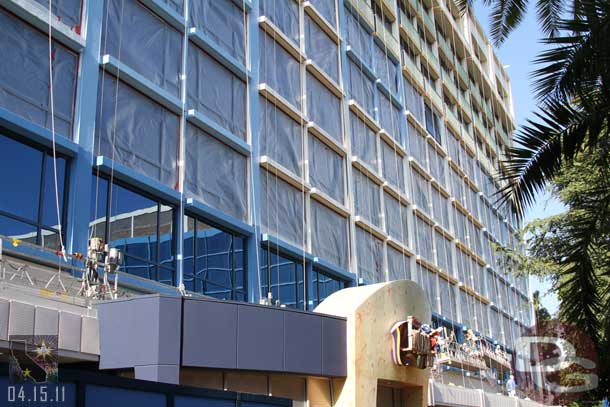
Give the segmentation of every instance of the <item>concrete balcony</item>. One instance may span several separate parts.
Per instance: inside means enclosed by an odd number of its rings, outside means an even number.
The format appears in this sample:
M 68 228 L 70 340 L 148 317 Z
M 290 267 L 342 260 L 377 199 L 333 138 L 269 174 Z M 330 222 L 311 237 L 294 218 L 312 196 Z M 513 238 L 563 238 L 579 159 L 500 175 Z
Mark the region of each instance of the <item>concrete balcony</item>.
M 470 87 L 472 99 L 475 101 L 478 107 L 482 107 L 482 100 L 481 95 L 479 89 L 475 86 L 474 85 Z
M 363 0 L 347 0 L 353 10 L 354 10 L 368 23 L 370 27 L 374 27 L 374 15 L 371 7 L 370 6 L 370 2 Z
M 456 65 L 458 75 L 458 79 L 459 79 L 464 88 L 467 88 L 469 83 L 469 78 L 466 69 L 461 63 L 458 62 L 454 65 Z
M 408 41 L 417 51 L 421 53 L 421 39 L 418 34 L 414 23 L 401 9 L 400 16 L 400 25 L 399 27 L 401 35 L 408 40 Z
M 460 133 L 460 130 L 461 126 L 459 120 L 458 120 L 455 112 L 451 108 L 447 107 L 445 111 L 446 115 L 446 121 L 448 125 L 449 125 L 456 134 Z
M 421 17 L 422 15 L 423 25 L 425 30 L 426 36 L 430 39 L 435 39 L 436 37 L 436 29 L 434 21 L 432 17 L 422 9 L 420 13 Z
M 438 58 L 434 53 L 433 50 L 426 46 L 422 46 L 422 51 L 423 49 L 422 55 L 425 59 L 427 63 L 425 66 L 435 78 L 440 77 L 440 64 Z
M 443 79 L 442 81 L 444 94 L 448 96 L 451 100 L 457 102 L 459 101 L 457 96 L 458 92 L 455 84 L 450 76 L 448 77 L 444 75 Z
M 424 79 L 422 74 L 420 70 L 416 65 L 406 53 L 405 51 L 402 51 L 402 65 L 403 73 L 410 77 L 416 86 L 420 89 L 424 89 Z
M 375 16 L 375 29 L 376 27 L 375 35 L 385 44 L 387 48 L 394 56 L 397 60 L 400 56 L 400 46 L 399 42 L 393 35 L 391 31 L 387 29 L 380 17 Z
M 439 51 L 443 53 L 447 60 L 451 62 L 452 65 L 456 65 L 454 63 L 454 53 L 450 45 L 441 35 L 437 36 L 437 40 L 439 45 Z
M 426 85 L 427 94 L 432 103 L 438 111 L 442 112 L 443 108 L 443 104 L 442 99 L 437 90 L 435 89 L 431 86 L 427 84 Z
M 397 19 L 397 12 L 396 1 L 390 0 L 377 0 L 377 3 L 381 4 L 385 14 L 393 21 Z

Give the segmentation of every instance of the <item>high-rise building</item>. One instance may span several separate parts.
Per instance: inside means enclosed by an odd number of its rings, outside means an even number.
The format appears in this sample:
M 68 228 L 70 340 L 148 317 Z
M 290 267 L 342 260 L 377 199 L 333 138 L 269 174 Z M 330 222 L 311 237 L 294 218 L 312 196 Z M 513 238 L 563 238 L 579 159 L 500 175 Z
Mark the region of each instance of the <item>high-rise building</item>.
M 527 279 L 513 275 L 497 247 L 518 248 L 517 219 L 512 207 L 495 205 L 502 185 L 495 179 L 515 127 L 509 78 L 476 19 L 468 12 L 462 15 L 452 0 L 8 0 L 0 2 L 0 228 L 4 250 L 2 283 L 11 288 L 0 293 L 8 301 L 6 321 L 13 319 L 13 304 L 32 305 L 38 326 L 38 307 L 53 309 L 62 330 L 63 313 L 72 312 L 81 328 L 82 345 L 70 349 L 74 360 L 97 360 L 100 350 L 85 347 L 85 327 L 97 324 L 97 311 L 78 293 L 81 262 L 77 253 L 86 253 L 89 238 L 98 237 L 124 253 L 119 280 L 121 296 L 134 297 L 147 293 L 212 297 L 230 304 L 267 304 L 268 308 L 307 316 L 331 294 L 345 288 L 399 280 L 414 280 L 424 289 L 431 309 L 430 323 L 458 348 L 474 333 L 477 346 L 496 351 L 509 365 L 488 356 L 480 366 L 464 352 L 449 355 L 452 363 L 438 364 L 433 381 L 501 393 L 515 364 L 529 365 L 515 345 L 518 338 L 533 322 Z M 259 376 L 232 387 L 223 364 L 195 365 L 225 370 L 218 385 L 209 373 L 202 386 L 257 394 Z M 71 285 L 53 296 L 44 282 L 54 276 L 59 264 Z M 284 369 L 286 373 L 335 378 L 341 374 Z M 518 388 L 531 387 L 532 375 L 518 376 Z M 157 371 L 151 376 L 136 369 L 135 378 L 164 377 Z M 256 364 L 242 370 L 267 371 Z M 332 379 L 326 388 L 334 398 Z M 23 333 L 10 328 L 3 335 Z M 59 252 L 63 243 L 68 263 Z M 34 294 L 31 286 L 47 290 Z

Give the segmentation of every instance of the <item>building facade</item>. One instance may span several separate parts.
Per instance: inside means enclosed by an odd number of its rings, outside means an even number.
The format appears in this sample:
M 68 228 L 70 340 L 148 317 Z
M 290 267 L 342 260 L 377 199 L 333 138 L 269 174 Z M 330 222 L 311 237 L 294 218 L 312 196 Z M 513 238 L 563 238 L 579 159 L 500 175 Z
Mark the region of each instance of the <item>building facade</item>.
M 417 281 L 427 293 L 434 326 L 443 326 L 461 342 L 468 331 L 510 356 L 513 366 L 521 357 L 514 351 L 518 336 L 533 323 L 527 280 L 509 273 L 495 247 L 517 248 L 517 220 L 511 207 L 495 205 L 497 192 L 503 187 L 494 180 L 514 129 L 510 80 L 475 18 L 469 13 L 461 15 L 452 0 L 65 0 L 52 2 L 50 18 L 45 0 L 7 0 L 0 2 L 0 165 L 3 169 L 0 230 L 5 245 L 35 261 L 56 263 L 62 243 L 68 255 L 86 252 L 88 238 L 98 237 L 124 252 L 121 283 L 133 292 L 186 293 L 226 300 L 268 304 L 310 311 L 331 294 L 343 288 L 403 279 Z M 482 374 L 453 366 L 441 372 L 449 380 L 483 382 Z M 501 391 L 509 371 L 487 365 L 486 386 Z

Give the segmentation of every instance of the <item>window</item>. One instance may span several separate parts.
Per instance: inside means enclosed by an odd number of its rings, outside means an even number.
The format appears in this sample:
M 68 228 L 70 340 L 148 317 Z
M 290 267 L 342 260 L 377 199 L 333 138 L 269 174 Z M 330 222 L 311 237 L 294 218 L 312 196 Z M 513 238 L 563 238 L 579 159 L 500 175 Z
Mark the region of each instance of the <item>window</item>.
M 0 106 L 42 127 L 51 128 L 49 82 L 49 61 L 48 37 L 12 15 L 0 10 L 0 48 L 2 52 L 0 63 Z M 73 121 L 78 59 L 76 55 L 54 41 L 52 42 L 53 63 L 54 103 L 55 131 L 62 136 L 71 138 Z
M 391 184 L 398 188 L 401 192 L 405 192 L 404 164 L 403 157 L 392 147 L 382 141 L 380 144 L 381 145 L 383 174 L 386 179 Z
M 435 232 L 436 248 L 436 255 L 437 259 L 436 263 L 443 271 L 449 274 L 452 274 L 452 249 L 451 242 L 445 238 L 441 233 Z
M 415 216 L 415 234 L 417 241 L 417 253 L 426 260 L 431 263 L 434 263 L 433 242 L 433 227 L 425 221 L 417 216 Z
M 281 45 L 277 43 L 268 35 L 260 29 L 259 42 L 260 49 L 259 66 L 260 83 L 264 83 L 268 85 L 276 91 L 297 109 L 301 109 L 301 93 L 300 64 Z M 290 0 L 289 1 L 277 2 L 277 4 L 283 4 L 294 3 Z M 265 3 L 275 4 L 275 1 L 270 2 L 260 2 L 261 6 Z
M 375 44 L 375 66 L 376 74 L 381 81 L 389 91 L 395 94 L 398 94 L 399 88 L 399 76 L 398 69 L 395 63 L 388 54 L 387 50 Z M 391 26 L 388 31 L 391 32 Z
M 55 250 L 59 249 L 59 236 L 60 226 L 57 219 L 55 197 L 55 180 L 53 170 L 53 157 L 49 151 L 28 146 L 4 135 L 0 134 L 0 169 L 4 175 L 0 180 L 0 187 L 3 195 L 0 201 L 0 234 Z M 66 159 L 58 156 L 56 161 L 57 165 L 57 182 L 58 190 L 60 223 L 65 224 L 65 206 L 68 163 Z
M 299 8 L 297 2 L 293 0 L 259 0 L 259 12 L 260 16 L 264 16 L 271 20 L 283 33 L 297 45 L 299 44 Z M 216 2 L 217 0 L 210 0 Z
M 364 28 L 360 22 L 362 19 L 358 13 L 352 14 L 351 10 L 345 9 L 345 16 L 347 39 L 347 44 L 364 63 L 370 65 L 372 60 L 371 40 L 371 36 L 368 31 Z
M 381 227 L 381 207 L 379 186 L 369 178 L 358 170 L 354 170 L 353 173 L 354 177 L 353 179 L 355 203 L 355 210 L 357 215 L 363 217 L 377 227 Z
M 408 244 L 408 234 L 407 217 L 409 212 L 405 206 L 387 192 L 384 192 L 385 215 L 386 223 L 386 231 L 389 236 L 407 246 Z
M 424 123 L 424 118 L 423 101 L 422 97 L 420 93 L 409 81 L 405 79 L 404 81 L 405 89 L 405 100 L 406 108 L 420 123 Z
M 411 173 L 412 177 L 413 193 L 414 201 L 418 208 L 425 213 L 428 214 L 431 212 L 430 203 L 428 182 L 425 177 L 415 170 L 412 170 Z
M 427 150 L 427 142 L 424 136 L 407 120 L 408 137 L 407 135 L 409 154 L 418 161 L 416 162 L 425 169 L 428 169 Z
M 186 290 L 214 297 L 220 299 L 230 300 L 247 301 L 246 286 L 246 261 L 245 238 L 216 228 L 199 219 L 187 215 L 183 239 L 184 241 L 183 280 Z
M 267 155 L 286 168 L 298 176 L 302 177 L 302 162 L 303 158 L 302 133 L 301 126 L 279 108 L 270 103 L 261 96 L 259 99 L 259 126 L 258 133 L 259 135 L 261 155 Z
M 395 140 L 401 143 L 400 127 L 401 123 L 401 111 L 388 97 L 381 92 L 378 92 L 379 108 L 379 121 L 383 129 Z
M 312 186 L 318 188 L 343 205 L 344 199 L 344 169 L 343 158 L 332 149 L 312 135 L 310 135 L 309 140 L 309 180 Z
M 174 243 L 173 208 L 151 197 L 141 194 L 116 183 L 112 184 L 105 178 L 93 176 L 92 181 L 92 191 L 90 217 L 90 236 L 99 237 L 110 246 L 118 248 L 123 252 L 123 264 L 120 269 L 127 273 L 175 286 L 174 259 L 175 248 Z
M 339 80 L 338 48 L 336 43 L 305 13 L 305 43 L 307 56 L 313 60 L 316 64 L 338 84 Z
M 103 23 L 101 44 L 103 44 L 102 54 L 110 54 L 136 71 L 155 84 L 175 96 L 179 96 L 181 85 L 179 81 L 182 51 L 182 40 L 181 33 L 166 23 L 139 2 L 134 0 L 107 0 Z
M 303 207 L 304 201 L 303 192 L 293 187 L 289 184 L 266 171 L 261 171 L 261 208 L 262 228 L 264 233 L 268 233 L 274 236 L 278 236 L 287 242 L 300 248 L 304 247 L 304 231 L 306 221 Z
M 376 283 L 385 281 L 385 276 L 383 270 L 383 242 L 369 232 L 357 226 L 356 233 L 356 240 L 358 265 L 358 276 L 366 284 Z
M 327 88 L 310 74 L 307 74 L 307 101 L 308 117 L 317 124 L 334 139 L 342 143 L 343 139 L 342 134 L 341 101 Z
M 354 100 L 372 117 L 374 117 L 374 87 L 373 83 L 366 75 L 358 65 L 351 61 L 349 61 L 349 97 Z
M 309 309 L 312 310 L 333 293 L 346 287 L 345 281 L 334 278 L 325 273 L 319 271 L 313 270 L 312 281 L 313 292 L 311 292 L 308 299 L 309 304 Z
M 280 305 L 292 308 L 304 309 L 305 305 L 304 266 L 303 261 L 294 261 L 281 255 L 273 248 L 262 248 L 261 265 L 261 289 L 263 293 L 270 293 L 273 301 L 278 301 Z
M 347 270 L 349 266 L 349 249 L 348 224 L 347 219 L 315 200 L 311 200 L 311 235 L 312 253 L 316 256 L 332 264 Z
M 449 232 L 449 212 L 447 200 L 443 194 L 433 186 L 431 189 L 431 194 L 432 210 L 434 219 L 445 229 Z
M 439 116 L 434 109 L 433 109 L 425 102 L 425 119 L 426 129 L 433 137 L 439 144 L 442 144 L 442 128 L 441 128 Z
M 246 140 L 246 84 L 229 70 L 219 63 L 208 54 L 197 47 L 190 45 L 188 56 L 188 73 L 187 100 L 188 108 L 197 110 L 242 140 Z
M 350 111 L 350 128 L 352 147 L 352 154 L 370 166 L 375 171 L 377 171 L 377 145 L 375 132 L 368 127 L 364 122 L 359 119 L 357 115 Z
M 431 310 L 438 313 L 440 311 L 439 308 L 437 292 L 437 281 L 439 278 L 437 273 L 431 271 L 419 264 L 417 266 L 419 274 L 419 283 L 424 290 L 431 306 Z
M 95 151 L 138 172 L 150 177 L 172 188 L 176 185 L 178 172 L 177 167 L 179 124 L 179 120 L 177 116 L 130 87 L 117 80 L 109 74 L 103 74 L 100 78 L 98 94 L 104 97 L 98 105 L 96 122 L 97 144 Z
M 446 183 L 445 168 L 445 160 L 443 155 L 437 151 L 432 145 L 428 143 L 429 149 L 429 153 L 428 155 L 430 167 L 430 173 L 437 181 L 441 186 L 445 187 Z
M 387 247 L 388 271 L 388 281 L 401 280 L 407 280 L 411 278 L 411 273 L 410 266 L 411 258 L 407 255 L 401 251 L 395 249 L 389 245 Z
M 205 36 L 211 38 L 217 45 L 239 61 L 245 64 L 246 59 L 244 26 L 245 22 L 244 10 L 233 2 L 229 0 L 203 0 L 189 2 L 189 20 L 192 26 L 203 32 Z
M 184 188 L 186 193 L 215 208 L 221 210 L 238 219 L 246 221 L 248 217 L 247 210 L 247 158 L 203 131 L 192 125 L 187 125 L 185 141 L 186 145 L 185 182 Z

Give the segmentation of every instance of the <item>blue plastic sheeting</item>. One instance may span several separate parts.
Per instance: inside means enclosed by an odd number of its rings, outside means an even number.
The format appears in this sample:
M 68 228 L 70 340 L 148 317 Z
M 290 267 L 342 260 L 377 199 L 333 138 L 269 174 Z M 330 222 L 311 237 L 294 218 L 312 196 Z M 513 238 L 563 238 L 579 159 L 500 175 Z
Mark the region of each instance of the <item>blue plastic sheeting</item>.
M 299 248 L 303 248 L 305 243 L 304 230 L 306 226 L 306 221 L 304 215 L 304 192 L 293 187 L 289 184 L 266 171 L 262 171 L 260 176 L 261 184 L 261 215 L 263 232 L 272 235 L 277 236 L 287 242 Z
M 354 100 L 372 117 L 374 117 L 374 108 L 375 110 L 374 101 L 374 84 L 366 75 L 358 65 L 350 60 L 349 63 L 349 97 Z
M 426 169 L 428 168 L 427 151 L 427 142 L 425 138 L 414 125 L 412 125 L 410 121 L 407 121 L 407 131 L 408 151 L 410 156 L 414 157 L 417 161 L 419 165 Z
M 188 69 L 187 76 L 188 80 L 187 93 L 188 108 L 197 110 L 243 140 L 246 140 L 246 84 L 207 53 L 195 46 L 190 45 L 188 55 Z
M 449 214 L 447 198 L 446 198 L 435 188 L 431 188 L 431 197 L 433 209 L 432 210 L 434 219 L 442 226 L 447 230 L 449 230 Z
M 451 242 L 445 238 L 442 234 L 435 230 L 436 254 L 437 259 L 436 262 L 439 267 L 446 272 L 450 271 L 451 265 Z
M 134 0 L 108 0 L 105 8 L 104 25 L 102 29 L 102 44 L 101 55 L 110 54 L 174 96 L 180 96 L 180 82 L 179 78 L 182 54 L 182 41 L 180 32 L 176 30 L 158 17 L 140 3 Z
M 383 269 L 383 242 L 379 239 L 364 229 L 356 227 L 356 240 L 358 265 L 358 277 L 364 279 L 364 283 L 376 283 L 386 281 L 385 273 Z
M 379 100 L 379 121 L 383 129 L 394 139 L 400 143 L 401 142 L 400 127 L 402 117 L 400 109 L 394 105 L 388 97 L 381 92 L 378 92 Z
M 356 12 L 356 16 L 346 9 L 345 12 L 345 18 L 346 26 L 345 28 L 347 36 L 347 43 L 363 62 L 370 66 L 372 59 L 372 52 L 371 50 L 372 38 L 369 32 L 364 28 L 360 22 L 362 20 Z
M 335 0 L 310 0 L 316 9 L 332 26 L 336 28 L 336 4 Z
M 415 170 L 411 171 L 412 194 L 414 202 L 420 210 L 426 213 L 426 214 L 430 214 L 431 210 L 430 206 L 429 189 L 428 181 L 420 173 Z
M 177 181 L 177 168 L 179 125 L 179 121 L 177 116 L 133 89 L 119 81 L 109 74 L 102 74 L 100 78 L 98 94 L 103 96 L 98 106 L 96 122 L 96 141 L 95 152 L 105 156 L 142 174 L 150 177 L 174 189 Z
M 393 94 L 397 95 L 399 91 L 399 71 L 397 66 L 388 55 L 388 50 L 377 45 L 375 47 L 375 68 L 376 74 L 381 81 Z
M 48 37 L 18 19 L 0 10 L 0 48 L 2 52 L 0 63 L 0 107 L 9 110 L 42 127 L 51 128 L 49 80 L 49 62 Z M 60 135 L 71 138 L 77 73 L 77 56 L 53 41 L 52 57 L 53 65 L 54 100 L 55 130 Z
M 352 154 L 370 166 L 373 170 L 377 171 L 377 164 L 378 160 L 377 153 L 377 145 L 375 132 L 369 128 L 366 124 L 357 117 L 357 115 L 350 111 L 349 115 L 351 140 Z
M 311 59 L 326 73 L 337 83 L 339 83 L 339 67 L 338 46 L 308 15 L 305 15 L 305 44 L 307 57 Z
M 403 280 L 411 278 L 410 273 L 410 257 L 397 250 L 390 246 L 387 247 L 388 271 L 388 280 L 392 281 L 397 280 Z
M 170 8 L 175 11 L 181 15 L 185 14 L 184 13 L 184 0 L 160 0 L 164 3 Z
M 202 31 L 206 36 L 210 38 L 225 51 L 239 61 L 245 64 L 246 59 L 245 50 L 245 36 L 244 29 L 246 17 L 245 12 L 231 0 L 200 0 L 189 2 L 189 19 L 190 25 Z
M 421 93 L 407 80 L 405 78 L 404 82 L 405 96 L 405 101 L 406 109 L 411 112 L 418 121 L 423 124 L 424 120 L 423 101 Z
M 299 8 L 297 2 L 294 0 L 259 0 L 259 15 L 264 16 L 271 20 L 283 33 L 297 45 L 299 44 Z
M 416 246 L 417 252 L 420 255 L 426 260 L 431 263 L 435 263 L 434 259 L 433 244 L 433 227 L 425 221 L 417 216 L 415 216 L 415 234 L 417 242 Z
M 326 260 L 330 263 L 348 270 L 349 262 L 347 224 L 347 219 L 315 200 L 311 200 L 311 226 L 312 252 L 316 256 Z
M 309 180 L 312 186 L 320 189 L 334 199 L 343 204 L 345 199 L 345 178 L 344 174 L 345 172 L 343 158 L 325 144 L 320 141 L 314 136 L 310 136 L 309 151 Z
M 385 178 L 389 183 L 398 188 L 401 192 L 405 192 L 404 159 L 394 148 L 383 141 L 381 141 L 382 164 L 383 174 Z
M 308 118 L 317 124 L 333 138 L 342 143 L 342 130 L 341 101 L 327 88 L 314 77 L 310 74 L 307 74 L 307 96 Z
M 59 21 L 67 25 L 80 34 L 82 0 L 52 0 L 51 5 L 51 11 Z M 47 10 L 49 6 L 49 0 L 34 0 L 40 4 Z
M 86 388 L 86 407 L 107 407 L 110 400 L 114 407 L 132 407 L 136 406 L 157 407 L 166 407 L 166 395 L 162 393 L 158 393 L 124 389 L 94 385 L 88 385 Z
M 455 290 L 455 286 L 444 279 L 439 279 L 439 293 L 441 300 L 441 314 L 448 319 L 453 321 L 457 320 L 457 308 Z
M 279 108 L 260 96 L 259 101 L 259 130 L 260 154 L 269 156 L 284 167 L 298 176 L 302 176 L 302 162 L 303 158 L 302 131 L 301 126 Z
M 430 162 L 430 174 L 437 180 L 439 184 L 446 188 L 446 176 L 445 157 L 438 153 L 435 148 L 430 145 L 428 157 Z
M 439 313 L 439 309 L 437 295 L 437 289 L 436 280 L 439 279 L 438 275 L 432 272 L 418 264 L 418 271 L 419 277 L 418 282 L 422 287 L 426 293 L 429 302 L 431 306 L 431 311 Z
M 353 178 L 356 215 L 361 216 L 376 226 L 381 227 L 381 214 L 380 191 L 380 186 L 358 170 L 353 170 Z
M 259 41 L 260 50 L 259 65 L 260 83 L 266 83 L 300 111 L 301 107 L 301 95 L 300 64 L 279 44 L 262 30 L 260 30 Z
M 213 137 L 193 126 L 188 124 L 185 140 L 186 150 L 185 189 L 186 193 L 213 207 L 241 220 L 247 220 L 247 158 Z
M 398 200 L 386 192 L 384 194 L 385 213 L 386 223 L 386 230 L 389 236 L 393 239 L 402 243 L 406 246 L 408 246 L 408 237 L 407 220 L 410 213 L 405 205 L 401 204 Z

